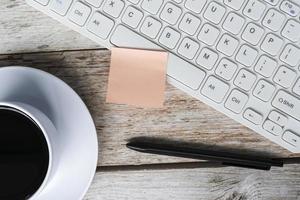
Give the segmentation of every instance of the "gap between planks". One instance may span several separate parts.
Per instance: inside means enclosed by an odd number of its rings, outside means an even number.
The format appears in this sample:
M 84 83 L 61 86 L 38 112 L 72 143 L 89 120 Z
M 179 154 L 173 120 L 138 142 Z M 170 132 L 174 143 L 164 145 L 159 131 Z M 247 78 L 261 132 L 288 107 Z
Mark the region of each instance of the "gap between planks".
M 34 52 L 28 52 L 12 53 L 0 53 L 0 56 L 6 56 L 23 55 L 33 55 L 44 54 L 59 53 L 76 52 L 78 52 L 83 51 L 81 52 L 88 51 L 110 51 L 109 49 L 102 47 L 104 48 L 99 48 L 83 49 L 74 49 L 58 50 L 41 51 L 37 52 L 33 51 Z

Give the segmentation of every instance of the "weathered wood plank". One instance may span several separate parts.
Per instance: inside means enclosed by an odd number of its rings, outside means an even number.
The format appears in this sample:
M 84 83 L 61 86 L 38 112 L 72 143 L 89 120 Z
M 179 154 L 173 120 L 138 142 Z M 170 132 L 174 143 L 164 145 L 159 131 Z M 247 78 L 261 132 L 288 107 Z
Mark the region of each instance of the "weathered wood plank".
M 148 170 L 118 171 L 99 171 L 95 177 L 93 183 L 85 197 L 86 200 L 114 200 L 118 199 L 123 200 L 182 200 L 186 199 L 193 200 L 300 200 L 300 170 L 299 165 L 291 165 L 284 168 L 275 168 L 268 172 L 234 168 L 228 167 L 229 168 L 187 169 Z
M 167 86 L 165 107 L 161 109 L 144 109 L 131 107 L 123 105 L 106 104 L 105 100 L 110 52 L 105 50 L 89 50 L 85 51 L 75 51 L 21 54 L 11 55 L 0 55 L 0 66 L 13 65 L 22 65 L 35 67 L 49 72 L 59 77 L 71 85 L 78 94 L 83 98 L 90 110 L 96 124 L 100 143 L 99 162 L 99 166 L 118 165 L 134 165 L 154 163 L 164 163 L 190 161 L 189 160 L 167 157 L 140 154 L 129 150 L 125 147 L 126 141 L 133 137 L 146 136 L 171 139 L 175 141 L 203 143 L 211 145 L 219 145 L 246 151 L 253 149 L 264 154 L 274 154 L 280 156 L 295 156 L 282 148 L 209 107 L 197 100 L 189 96 L 169 85 Z
M 33 52 L 74 49 L 100 48 L 100 46 L 68 28 L 26 4 L 25 0 L 1 0 L 0 7 L 0 54 L 22 52 Z
M 118 167 L 120 165 L 137 165 L 157 163 L 168 163 L 191 162 L 192 160 L 158 156 L 143 155 L 129 150 L 125 148 L 126 141 L 132 137 L 143 136 L 172 139 L 175 141 L 205 143 L 213 146 L 220 145 L 244 150 L 253 149 L 257 151 L 280 156 L 297 156 L 296 154 L 292 154 L 198 101 L 168 85 L 166 94 L 167 98 L 165 109 L 141 109 L 120 105 L 105 104 L 106 86 L 108 70 L 109 52 L 102 50 L 75 51 L 5 55 L 0 55 L 0 66 L 13 65 L 24 65 L 36 67 L 49 72 L 61 78 L 72 86 L 88 105 L 96 124 L 100 143 L 99 160 L 98 165 L 107 167 L 100 167 L 88 192 L 85 199 L 91 200 L 96 199 L 110 200 L 121 199 L 139 200 L 144 199 L 170 199 L 174 200 L 191 199 L 200 200 L 204 199 L 249 200 L 277 200 L 281 199 L 300 200 L 300 170 L 299 165 L 293 165 L 282 168 L 274 168 L 269 172 L 265 172 L 234 168 L 182 169 L 162 169 L 156 166 Z M 26 5 L 25 0 L 2 0 L 0 6 L 0 54 L 10 54 L 24 52 L 40 52 L 81 49 L 90 49 L 101 48 L 93 42 L 58 23 L 54 20 Z M 176 167 L 181 166 L 180 164 L 163 166 Z M 190 164 L 194 166 L 204 166 L 204 164 Z M 141 170 L 141 169 L 154 169 L 157 170 Z M 187 164 L 183 165 L 188 168 Z

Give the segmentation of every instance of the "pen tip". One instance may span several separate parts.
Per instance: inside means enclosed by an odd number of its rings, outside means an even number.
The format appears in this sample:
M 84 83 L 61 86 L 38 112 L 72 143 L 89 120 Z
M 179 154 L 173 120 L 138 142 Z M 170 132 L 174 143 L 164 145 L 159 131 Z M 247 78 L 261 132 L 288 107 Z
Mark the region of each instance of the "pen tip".
M 132 146 L 132 145 L 129 141 L 126 145 L 127 148 L 131 148 Z
M 126 145 L 127 148 L 137 151 L 144 151 L 144 148 L 136 142 L 128 142 Z

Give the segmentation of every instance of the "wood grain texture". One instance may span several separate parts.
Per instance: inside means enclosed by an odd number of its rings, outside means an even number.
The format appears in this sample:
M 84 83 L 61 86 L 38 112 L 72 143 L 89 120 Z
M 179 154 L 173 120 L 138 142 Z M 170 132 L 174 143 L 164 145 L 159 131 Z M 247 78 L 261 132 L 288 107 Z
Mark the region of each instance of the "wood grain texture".
M 0 54 L 23 52 L 33 52 L 74 49 L 100 48 L 100 46 L 86 38 L 64 26 L 53 19 L 27 5 L 25 0 L 1 0 L 0 7 Z
M 240 169 L 231 167 L 225 168 L 191 169 L 144 170 L 122 171 L 99 171 L 96 175 L 92 185 L 87 194 L 84 200 L 94 200 L 98 199 L 105 200 L 114 200 L 118 199 L 123 200 L 196 200 L 300 200 L 300 170 L 299 165 L 292 165 L 284 168 L 273 168 L 270 172 Z
M 99 155 L 99 167 L 92 185 L 84 199 L 93 200 L 99 199 L 106 200 L 160 200 L 164 199 L 181 200 L 185 199 L 196 200 L 300 200 L 300 170 L 299 165 L 292 165 L 281 168 L 275 168 L 268 172 L 234 168 L 194 168 L 198 167 L 207 167 L 206 163 L 196 163 L 192 160 L 158 156 L 143 155 L 129 150 L 125 148 L 126 141 L 132 137 L 145 136 L 170 139 L 180 143 L 185 142 L 204 143 L 214 148 L 216 145 L 253 153 L 253 149 L 262 154 L 270 154 L 280 156 L 300 156 L 291 153 L 207 106 L 199 101 L 168 85 L 166 93 L 166 103 L 164 109 L 141 109 L 120 105 L 105 104 L 106 86 L 110 53 L 89 40 L 70 30 L 52 19 L 28 6 L 23 0 L 1 0 L 0 9 L 0 66 L 21 65 L 30 66 L 50 72 L 67 82 L 83 99 L 91 112 L 97 128 L 100 148 Z M 70 50 L 91 49 L 100 48 L 99 50 L 68 51 Z M 43 51 L 49 53 L 29 53 Z M 172 163 L 170 164 L 154 164 L 156 163 Z
M 298 156 L 290 153 L 286 150 L 268 140 L 195 99 L 187 95 L 175 88 L 169 85 L 167 86 L 165 107 L 161 109 L 144 109 L 121 105 L 105 104 L 105 99 L 108 75 L 108 69 L 110 56 L 110 52 L 106 50 L 87 50 L 85 51 L 73 51 L 38 53 L 31 53 L 11 55 L 0 55 L 0 66 L 15 65 L 22 65 L 35 67 L 49 72 L 57 76 L 66 82 L 83 98 L 91 112 L 97 128 L 100 143 L 99 160 L 98 166 L 123 165 L 135 165 L 157 163 L 170 163 L 193 161 L 191 160 L 174 158 L 161 156 L 145 155 L 126 149 L 125 145 L 128 140 L 133 137 L 150 136 L 155 138 L 170 139 L 176 142 L 193 142 L 196 144 L 205 144 L 209 145 L 213 148 L 217 145 L 249 152 L 254 150 L 263 154 L 271 154 L 278 156 Z

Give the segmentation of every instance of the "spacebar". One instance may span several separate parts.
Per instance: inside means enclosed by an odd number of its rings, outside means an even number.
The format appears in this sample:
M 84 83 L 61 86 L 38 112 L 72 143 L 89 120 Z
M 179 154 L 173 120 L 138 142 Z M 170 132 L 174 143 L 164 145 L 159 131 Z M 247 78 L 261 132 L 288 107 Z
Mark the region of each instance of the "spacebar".
M 168 59 L 167 74 L 178 81 L 196 91 L 205 77 L 205 73 L 204 71 L 185 61 L 179 57 L 171 53 L 170 52 Z M 112 35 L 110 40 L 112 44 L 118 47 L 135 48 L 143 49 L 158 50 L 163 50 L 162 48 L 144 37 L 136 33 L 124 26 L 119 25 L 116 29 Z

